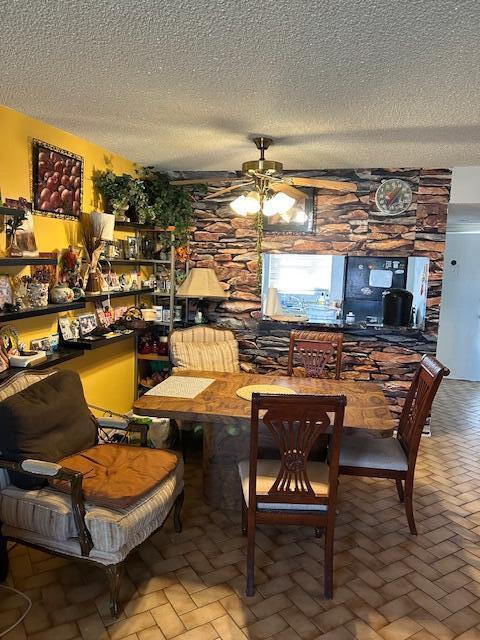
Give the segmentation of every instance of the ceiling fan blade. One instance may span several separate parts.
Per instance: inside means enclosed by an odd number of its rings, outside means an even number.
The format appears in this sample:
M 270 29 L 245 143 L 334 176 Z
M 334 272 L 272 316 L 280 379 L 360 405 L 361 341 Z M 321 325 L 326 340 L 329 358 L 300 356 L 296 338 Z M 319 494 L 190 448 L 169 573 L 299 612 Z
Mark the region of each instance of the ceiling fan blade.
M 296 200 L 304 200 L 307 198 L 307 194 L 306 194 L 292 186 L 283 182 L 273 182 L 273 181 L 269 183 L 269 189 L 275 192 L 282 192 L 295 199 Z
M 288 179 L 293 185 L 318 188 L 323 189 L 329 189 L 339 191 L 353 192 L 357 190 L 356 184 L 352 182 L 344 182 L 325 179 L 315 178 L 293 177 Z
M 224 194 L 232 191 L 239 188 L 254 184 L 253 181 L 248 181 L 250 182 L 245 182 L 238 184 L 233 185 L 222 189 L 220 189 L 204 197 L 204 199 L 214 199 Z
M 168 182 L 171 185 L 178 185 L 209 184 L 213 184 L 229 182 L 230 183 L 232 182 L 232 178 L 224 177 L 210 177 L 212 178 L 204 177 L 206 178 L 172 180 Z

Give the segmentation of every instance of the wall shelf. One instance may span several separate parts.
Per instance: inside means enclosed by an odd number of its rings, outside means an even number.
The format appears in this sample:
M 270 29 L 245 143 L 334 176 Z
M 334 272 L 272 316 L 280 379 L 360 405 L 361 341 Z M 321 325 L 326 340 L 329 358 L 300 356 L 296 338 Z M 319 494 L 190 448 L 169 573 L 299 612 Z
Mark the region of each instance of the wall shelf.
M 167 355 L 160 355 L 155 353 L 143 354 L 140 353 L 136 356 L 141 360 L 155 361 L 162 362 L 169 362 L 169 356 Z
M 170 260 L 164 260 L 142 259 L 107 259 L 111 265 L 117 265 L 148 266 L 153 266 L 159 264 L 170 265 Z
M 63 344 L 68 348 L 86 350 L 94 350 L 112 344 L 126 340 L 135 336 L 136 334 L 135 329 L 129 333 L 124 334 L 120 334 L 110 338 L 101 338 L 97 340 L 91 341 L 83 339 L 64 341 Z
M 70 351 L 66 349 L 60 349 L 59 351 L 47 356 L 47 360 L 46 360 L 31 367 L 21 368 L 23 367 L 12 367 L 0 373 L 0 382 L 3 382 L 16 374 L 23 371 L 42 370 L 57 366 L 62 363 L 82 356 L 84 352 L 81 350 Z
M 167 229 L 155 226 L 147 225 L 140 223 L 115 221 L 115 230 L 135 230 L 144 231 L 148 232 L 169 233 L 175 230 L 175 228 L 171 227 Z
M 141 289 L 127 290 L 106 292 L 94 293 L 86 293 L 83 299 L 86 302 L 94 302 L 98 300 L 105 300 L 109 298 L 117 298 L 131 296 L 141 295 L 146 294 L 151 294 L 154 290 L 153 286 L 150 288 L 146 287 Z
M 57 265 L 57 258 L 33 257 L 8 257 L 6 258 L 0 258 L 0 267 L 15 266 L 23 266 L 21 267 L 32 265 Z
M 13 321 L 26 318 L 41 316 L 58 313 L 60 312 L 73 310 L 84 309 L 85 305 L 83 301 L 74 302 L 63 304 L 52 304 L 42 307 L 35 307 L 16 312 L 0 312 L 0 323 Z
M 0 206 L 0 215 L 8 215 L 18 217 L 24 215 L 25 213 L 24 209 L 18 208 L 13 208 L 2 206 Z

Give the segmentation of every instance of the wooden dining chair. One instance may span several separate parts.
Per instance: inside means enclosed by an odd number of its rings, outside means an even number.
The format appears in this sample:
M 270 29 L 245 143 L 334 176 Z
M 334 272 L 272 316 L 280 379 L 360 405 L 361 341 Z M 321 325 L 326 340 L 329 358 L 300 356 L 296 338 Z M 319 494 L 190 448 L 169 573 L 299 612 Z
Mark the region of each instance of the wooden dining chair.
M 304 368 L 306 377 L 323 378 L 326 365 L 333 361 L 335 362 L 335 378 L 340 380 L 342 358 L 343 338 L 343 334 L 330 332 L 318 332 L 295 330 L 291 330 L 290 337 L 287 370 L 289 376 L 293 375 L 295 356 L 299 358 L 301 364 Z
M 359 435 L 348 436 L 344 438 L 340 454 L 340 475 L 350 475 L 380 478 L 390 478 L 395 480 L 400 501 L 405 503 L 406 514 L 411 534 L 417 535 L 413 511 L 413 488 L 416 460 L 423 428 L 430 413 L 432 404 L 442 379 L 451 372 L 433 356 L 424 355 L 418 366 L 402 411 L 396 437 L 388 438 L 375 438 Z
M 249 460 L 243 460 L 238 465 L 242 488 L 242 532 L 248 536 L 247 549 L 247 596 L 252 596 L 255 590 L 254 583 L 255 536 L 257 524 L 287 524 L 313 527 L 318 535 L 325 529 L 324 589 L 326 598 L 333 598 L 333 559 L 334 531 L 338 477 L 338 464 L 346 400 L 345 396 L 332 396 L 253 394 L 251 416 L 250 455 Z M 258 445 L 259 428 L 268 428 L 281 454 L 279 460 L 258 459 Z M 318 437 L 328 431 L 332 433 L 330 464 L 308 460 L 309 454 Z

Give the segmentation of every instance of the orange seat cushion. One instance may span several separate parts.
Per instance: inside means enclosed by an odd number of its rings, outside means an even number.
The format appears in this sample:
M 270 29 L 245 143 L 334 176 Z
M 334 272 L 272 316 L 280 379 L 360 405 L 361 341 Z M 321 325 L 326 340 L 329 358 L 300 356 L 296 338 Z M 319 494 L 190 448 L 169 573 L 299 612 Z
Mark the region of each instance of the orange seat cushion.
M 160 450 L 115 444 L 102 444 L 87 449 L 79 453 L 64 458 L 58 461 L 62 466 L 83 473 L 82 489 L 85 501 L 110 508 L 125 509 L 131 506 L 161 483 L 176 467 L 178 463 L 178 458 L 176 454 L 170 451 Z M 54 488 L 70 494 L 70 483 L 52 479 L 51 483 Z

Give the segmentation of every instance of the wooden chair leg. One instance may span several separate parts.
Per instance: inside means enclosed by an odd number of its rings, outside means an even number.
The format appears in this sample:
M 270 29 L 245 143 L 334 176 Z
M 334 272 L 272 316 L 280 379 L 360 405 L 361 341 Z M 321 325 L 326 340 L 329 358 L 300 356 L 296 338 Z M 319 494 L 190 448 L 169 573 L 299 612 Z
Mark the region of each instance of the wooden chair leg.
M 5 581 L 8 575 L 9 569 L 9 561 L 7 545 L 7 540 L 0 535 L 0 583 Z
M 246 536 L 248 531 L 247 520 L 248 515 L 247 512 L 247 508 L 242 490 L 242 495 L 241 499 L 242 503 L 242 520 L 241 525 L 242 531 L 242 535 Z
M 180 533 L 182 532 L 181 511 L 184 500 L 184 490 L 177 496 L 174 505 L 174 526 L 175 532 Z
M 407 479 L 405 483 L 405 507 L 407 519 L 411 535 L 417 535 L 417 531 L 414 517 L 413 508 L 413 479 L 409 480 Z
M 121 576 L 122 574 L 123 566 L 120 562 L 119 564 L 106 566 L 107 576 L 109 584 L 110 594 L 110 613 L 113 618 L 117 618 L 119 614 L 119 600 Z
M 255 560 L 255 532 L 256 526 L 254 513 L 249 511 L 248 514 L 247 543 L 247 573 L 246 596 L 253 596 L 255 592 L 254 580 Z
M 405 499 L 402 481 L 401 479 L 396 479 L 396 486 L 400 502 L 402 502 L 403 503 Z
M 330 600 L 333 596 L 333 568 L 334 546 L 334 521 L 329 520 L 325 529 L 325 539 L 324 562 L 324 597 Z

